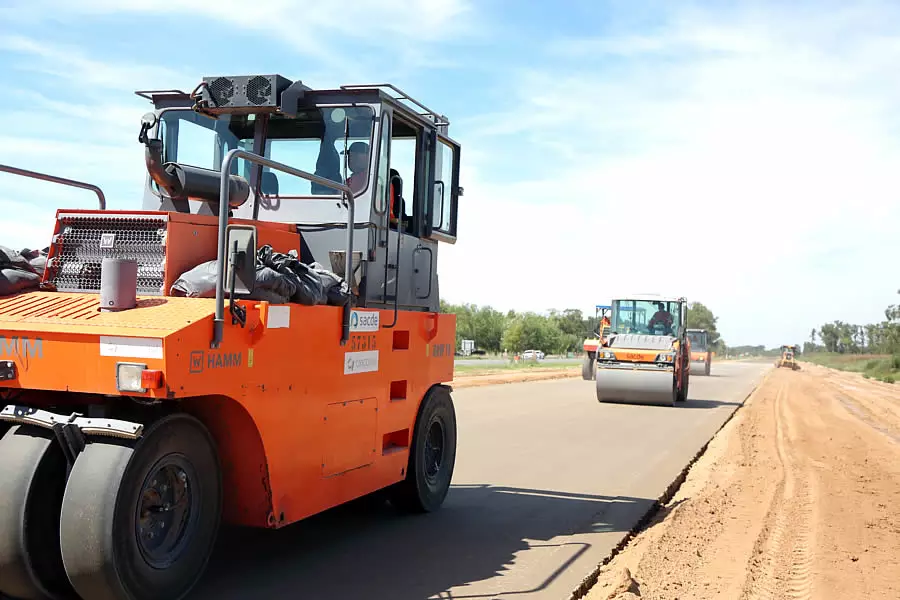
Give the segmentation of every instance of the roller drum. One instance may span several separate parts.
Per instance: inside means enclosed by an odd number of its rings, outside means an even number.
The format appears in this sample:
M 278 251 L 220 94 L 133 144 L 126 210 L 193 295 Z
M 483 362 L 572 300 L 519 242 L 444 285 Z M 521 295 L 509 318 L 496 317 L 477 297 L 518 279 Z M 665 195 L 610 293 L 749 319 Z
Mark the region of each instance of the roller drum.
M 692 360 L 690 364 L 690 371 L 691 375 L 701 375 L 701 376 L 706 374 L 706 361 L 698 361 Z
M 651 405 L 673 406 L 675 401 L 674 376 L 673 371 L 659 370 L 633 369 L 598 367 L 596 371 L 596 386 L 597 398 L 599 402 Z

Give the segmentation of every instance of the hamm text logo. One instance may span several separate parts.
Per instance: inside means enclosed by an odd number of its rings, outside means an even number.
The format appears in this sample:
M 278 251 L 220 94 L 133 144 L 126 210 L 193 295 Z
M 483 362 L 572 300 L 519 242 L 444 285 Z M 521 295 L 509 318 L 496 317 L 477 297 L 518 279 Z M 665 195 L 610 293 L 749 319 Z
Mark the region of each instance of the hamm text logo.
M 350 330 L 356 332 L 361 332 L 378 331 L 380 323 L 380 312 L 363 312 L 355 310 L 351 312 L 350 323 Z
M 42 359 L 43 355 L 42 338 L 31 339 L 26 337 L 13 337 L 7 338 L 0 335 L 0 356 L 4 356 L 12 358 L 19 357 L 37 358 Z

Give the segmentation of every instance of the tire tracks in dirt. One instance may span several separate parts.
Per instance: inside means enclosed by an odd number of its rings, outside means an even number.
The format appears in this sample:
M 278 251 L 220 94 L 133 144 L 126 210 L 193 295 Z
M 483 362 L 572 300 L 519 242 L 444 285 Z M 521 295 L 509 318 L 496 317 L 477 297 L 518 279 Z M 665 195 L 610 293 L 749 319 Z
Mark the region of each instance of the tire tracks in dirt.
M 741 596 L 742 600 L 759 599 L 763 600 L 787 598 L 805 600 L 812 597 L 812 570 L 815 541 L 815 526 L 814 503 L 816 484 L 814 474 L 801 463 L 803 459 L 794 452 L 789 438 L 794 437 L 785 399 L 790 390 L 790 382 L 780 383 L 772 408 L 775 430 L 776 451 L 780 468 L 780 480 L 768 508 L 763 527 L 754 546 L 754 552 Z

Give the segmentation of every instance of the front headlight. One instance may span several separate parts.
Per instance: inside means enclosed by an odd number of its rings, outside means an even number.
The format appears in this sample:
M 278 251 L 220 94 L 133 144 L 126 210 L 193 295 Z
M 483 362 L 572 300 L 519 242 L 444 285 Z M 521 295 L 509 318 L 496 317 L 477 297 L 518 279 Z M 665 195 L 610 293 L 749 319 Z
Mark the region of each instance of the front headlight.
M 611 351 L 601 351 L 598 353 L 598 357 L 602 359 L 615 359 L 615 354 Z
M 657 356 L 657 361 L 659 362 L 670 363 L 674 362 L 674 353 L 662 353 Z
M 156 370 L 149 370 L 146 365 L 137 363 L 117 363 L 116 368 L 116 380 L 118 392 L 132 392 L 143 393 L 151 389 L 158 389 L 162 387 L 162 371 Z

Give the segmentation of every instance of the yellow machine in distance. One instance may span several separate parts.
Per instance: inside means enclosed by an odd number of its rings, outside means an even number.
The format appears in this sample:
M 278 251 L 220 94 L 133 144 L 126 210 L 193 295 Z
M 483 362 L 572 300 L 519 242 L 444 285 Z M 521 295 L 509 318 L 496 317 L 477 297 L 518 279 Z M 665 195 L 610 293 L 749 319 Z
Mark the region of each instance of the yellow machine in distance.
M 799 370 L 800 367 L 796 360 L 795 356 L 798 346 L 794 345 L 781 345 L 781 355 L 774 365 L 779 368 L 784 367 L 790 368 L 793 370 Z

